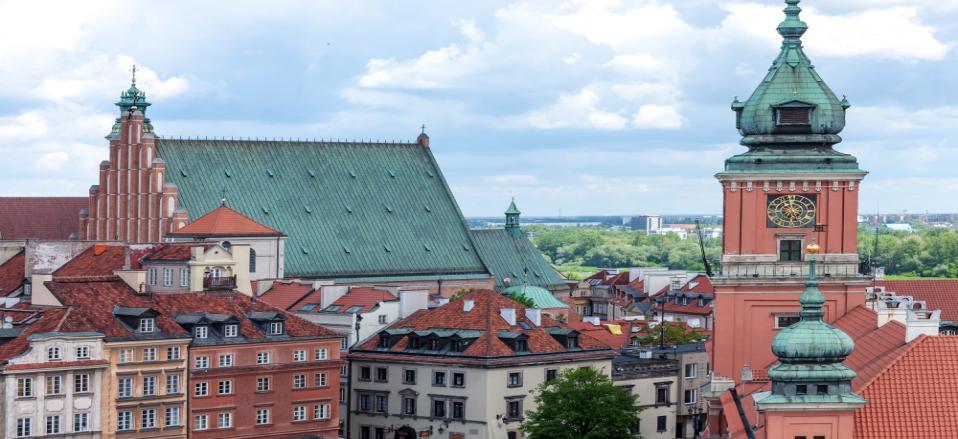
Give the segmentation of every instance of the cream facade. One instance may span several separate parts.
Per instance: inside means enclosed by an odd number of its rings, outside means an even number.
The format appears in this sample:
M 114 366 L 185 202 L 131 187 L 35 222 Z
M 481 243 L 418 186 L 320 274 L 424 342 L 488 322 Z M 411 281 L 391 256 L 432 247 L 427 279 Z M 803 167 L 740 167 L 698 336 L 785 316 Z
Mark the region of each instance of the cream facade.
M 615 370 L 612 376 L 615 385 L 620 387 L 637 397 L 636 404 L 639 411 L 640 421 L 633 431 L 645 439 L 668 439 L 676 437 L 676 421 L 679 402 L 678 361 L 667 359 L 634 357 L 622 354 L 613 361 Z

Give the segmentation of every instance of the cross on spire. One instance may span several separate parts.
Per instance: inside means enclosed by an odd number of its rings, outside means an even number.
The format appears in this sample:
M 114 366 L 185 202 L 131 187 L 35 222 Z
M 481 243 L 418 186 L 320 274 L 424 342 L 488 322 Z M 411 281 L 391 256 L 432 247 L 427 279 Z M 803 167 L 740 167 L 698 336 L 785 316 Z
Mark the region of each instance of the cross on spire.
M 425 134 L 425 128 L 426 128 L 425 124 L 422 124 L 421 129 L 421 134 Z

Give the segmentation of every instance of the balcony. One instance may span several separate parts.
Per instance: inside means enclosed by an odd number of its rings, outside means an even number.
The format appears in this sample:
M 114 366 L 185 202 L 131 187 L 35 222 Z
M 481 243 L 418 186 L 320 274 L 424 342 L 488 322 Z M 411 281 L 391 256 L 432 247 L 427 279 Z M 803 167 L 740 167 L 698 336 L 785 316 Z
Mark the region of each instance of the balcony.
M 205 276 L 203 282 L 204 290 L 231 290 L 236 288 L 236 276 L 217 277 Z

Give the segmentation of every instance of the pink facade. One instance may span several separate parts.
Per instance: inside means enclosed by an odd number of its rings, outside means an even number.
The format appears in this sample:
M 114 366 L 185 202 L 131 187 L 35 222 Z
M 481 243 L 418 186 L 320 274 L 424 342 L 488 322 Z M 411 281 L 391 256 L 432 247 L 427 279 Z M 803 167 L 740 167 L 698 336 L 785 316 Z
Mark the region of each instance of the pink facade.
M 800 437 L 804 437 L 808 439 L 850 439 L 854 437 L 854 410 L 814 410 L 811 414 L 807 408 L 793 411 L 764 411 L 765 439 L 794 439 Z

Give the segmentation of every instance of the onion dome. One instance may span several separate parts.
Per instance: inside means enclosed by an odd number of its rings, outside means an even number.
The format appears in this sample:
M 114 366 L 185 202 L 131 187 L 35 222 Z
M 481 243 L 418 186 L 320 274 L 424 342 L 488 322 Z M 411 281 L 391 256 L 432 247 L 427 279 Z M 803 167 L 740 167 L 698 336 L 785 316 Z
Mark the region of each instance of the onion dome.
M 137 88 L 134 77 L 131 83 L 131 86 L 125 91 L 120 93 L 120 100 L 114 104 L 121 108 L 122 115 L 128 112 L 132 109 L 137 110 L 145 114 L 146 108 L 151 105 L 146 99 L 146 94 Z

